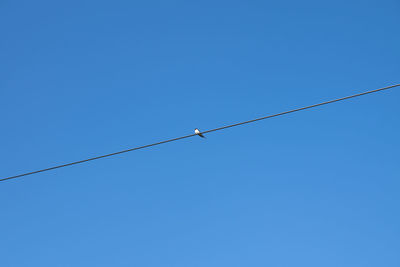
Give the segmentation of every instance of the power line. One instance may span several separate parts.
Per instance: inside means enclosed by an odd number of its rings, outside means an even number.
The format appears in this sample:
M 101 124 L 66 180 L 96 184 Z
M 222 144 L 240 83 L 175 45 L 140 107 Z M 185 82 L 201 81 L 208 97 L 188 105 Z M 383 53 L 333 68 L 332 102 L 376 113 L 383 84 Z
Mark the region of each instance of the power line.
M 116 152 L 94 157 L 78 161 L 68 163 L 47 168 L 25 173 L 0 179 L 0 181 L 3 181 L 18 178 L 25 176 L 39 173 L 56 169 L 74 165 L 87 162 L 120 154 L 126 153 L 132 151 L 146 148 L 162 144 L 179 140 L 195 136 L 198 134 L 191 134 L 150 144 L 136 147 Z M 369 94 L 381 91 L 400 86 L 400 84 L 397 84 L 389 86 L 357 94 L 320 103 L 279 113 L 246 121 L 217 128 L 201 132 L 204 133 L 203 134 L 222 130 L 233 127 L 250 123 L 279 116 L 304 110 L 309 109 L 328 104 L 345 100 Z

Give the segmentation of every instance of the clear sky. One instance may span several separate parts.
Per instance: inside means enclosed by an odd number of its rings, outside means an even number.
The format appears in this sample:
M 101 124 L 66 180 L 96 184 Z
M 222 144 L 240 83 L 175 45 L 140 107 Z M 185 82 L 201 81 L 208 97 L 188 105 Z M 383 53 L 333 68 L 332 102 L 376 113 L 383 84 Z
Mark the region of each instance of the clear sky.
M 391 90 L 303 112 L 209 134 L 206 139 L 196 137 L 81 165 L 0 183 L 0 265 L 5 267 L 162 266 L 186 267 L 191 266 L 274 266 L 335 267 L 400 266 L 400 166 L 399 162 L 400 140 L 400 87 Z M 205 130 L 400 82 L 400 4 L 398 0 L 354 1 L 81 1 L 21 1 L 1 0 L 0 5 L 0 115 L 0 177 L 4 177 L 192 133 L 195 127 Z

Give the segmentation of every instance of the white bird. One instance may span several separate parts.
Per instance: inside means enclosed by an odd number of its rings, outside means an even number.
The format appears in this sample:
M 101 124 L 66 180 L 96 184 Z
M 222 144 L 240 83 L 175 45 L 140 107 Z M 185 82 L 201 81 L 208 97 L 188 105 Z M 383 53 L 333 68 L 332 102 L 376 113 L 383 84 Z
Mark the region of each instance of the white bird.
M 205 138 L 205 136 L 201 133 L 199 129 L 196 128 L 195 130 L 195 134 L 203 138 Z

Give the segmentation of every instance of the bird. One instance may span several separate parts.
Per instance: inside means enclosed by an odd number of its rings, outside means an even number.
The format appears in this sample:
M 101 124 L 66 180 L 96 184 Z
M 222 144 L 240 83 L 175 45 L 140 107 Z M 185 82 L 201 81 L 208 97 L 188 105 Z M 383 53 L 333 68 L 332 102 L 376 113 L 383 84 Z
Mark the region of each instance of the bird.
M 200 131 L 197 127 L 194 131 L 195 131 L 195 134 L 203 138 L 205 138 L 205 137 Z

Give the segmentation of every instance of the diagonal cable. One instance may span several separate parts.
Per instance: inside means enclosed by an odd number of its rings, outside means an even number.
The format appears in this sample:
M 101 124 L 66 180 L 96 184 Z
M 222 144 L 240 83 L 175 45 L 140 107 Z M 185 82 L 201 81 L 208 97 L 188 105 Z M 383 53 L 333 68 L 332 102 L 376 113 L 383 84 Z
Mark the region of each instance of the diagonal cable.
M 251 123 L 258 121 L 280 116 L 300 111 L 317 107 L 353 98 L 365 95 L 382 91 L 396 87 L 400 86 L 400 84 L 396 84 L 389 86 L 385 87 L 360 93 L 349 96 L 336 99 L 316 104 L 295 109 L 262 117 L 238 123 L 228 125 L 213 129 L 207 130 L 202 132 L 203 134 L 223 130 L 229 128 Z M 0 179 L 0 181 L 5 181 L 43 172 L 74 165 L 83 163 L 99 159 L 113 156 L 133 151 L 167 143 L 172 142 L 191 137 L 196 136 L 196 134 L 192 134 L 183 136 L 154 143 L 146 145 L 136 147 L 116 152 L 98 156 L 78 161 L 68 163 L 47 168 L 21 174 Z

